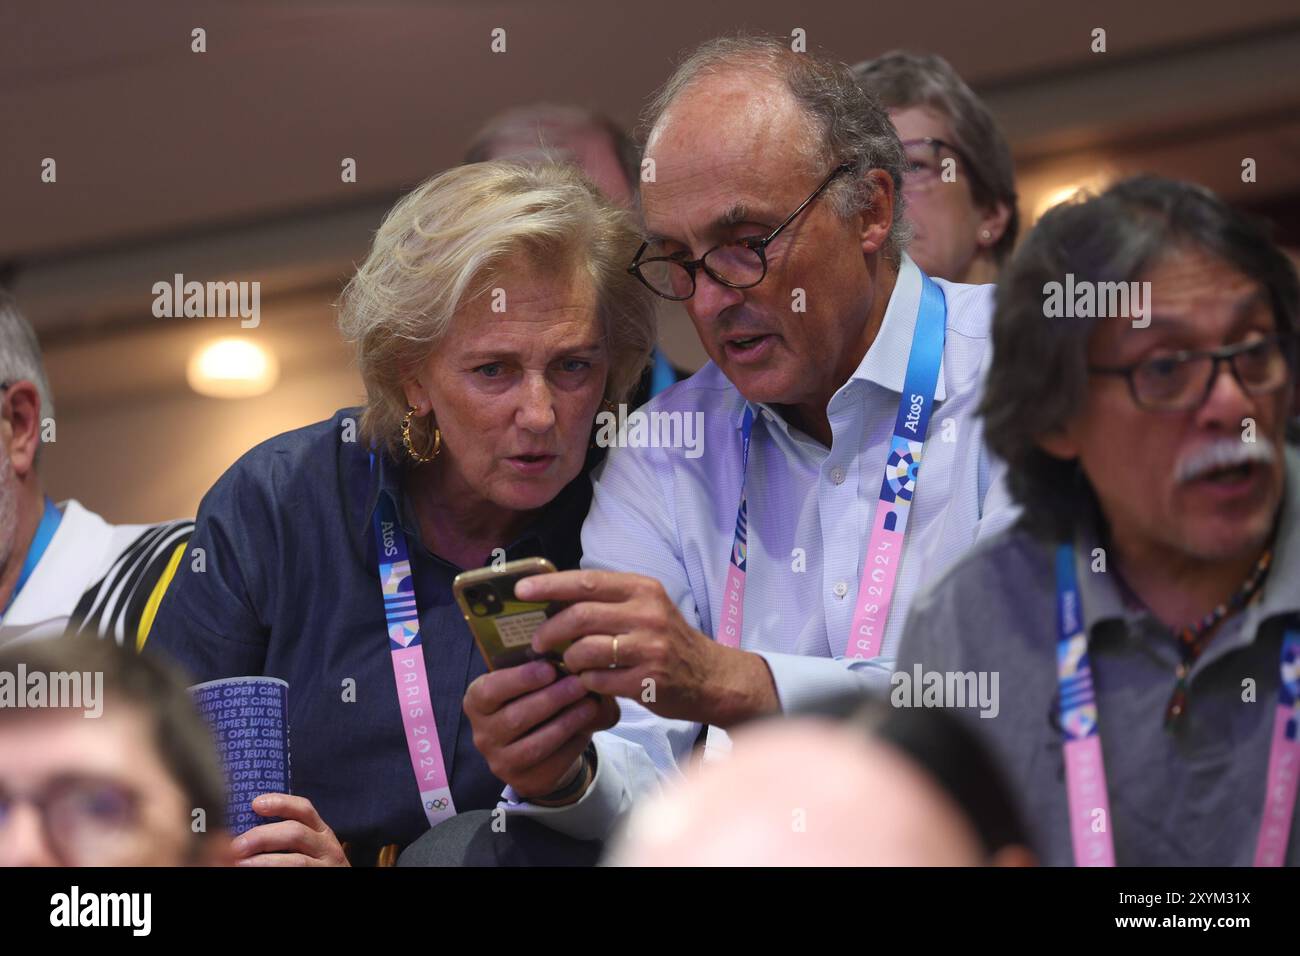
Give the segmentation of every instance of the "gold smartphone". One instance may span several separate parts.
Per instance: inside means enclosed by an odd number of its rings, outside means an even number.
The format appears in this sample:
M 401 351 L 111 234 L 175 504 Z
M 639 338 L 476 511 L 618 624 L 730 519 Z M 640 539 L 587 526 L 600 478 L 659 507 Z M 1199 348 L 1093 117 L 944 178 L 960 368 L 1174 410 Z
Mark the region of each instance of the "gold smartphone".
M 498 569 L 489 567 L 463 572 L 453 580 L 453 593 L 490 671 L 515 666 L 541 658 L 549 659 L 564 671 L 561 656 L 567 645 L 556 652 L 542 655 L 531 648 L 532 635 L 541 624 L 566 606 L 563 602 L 543 601 L 521 601 L 514 596 L 514 585 L 520 579 L 530 575 L 556 572 L 555 566 L 546 558 L 526 558 L 505 563 Z

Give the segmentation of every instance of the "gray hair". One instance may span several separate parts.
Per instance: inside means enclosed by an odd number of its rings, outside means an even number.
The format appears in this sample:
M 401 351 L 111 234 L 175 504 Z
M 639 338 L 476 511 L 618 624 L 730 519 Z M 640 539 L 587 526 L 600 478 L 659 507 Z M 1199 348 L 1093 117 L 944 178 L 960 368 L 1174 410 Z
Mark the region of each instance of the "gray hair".
M 1008 463 L 1010 492 L 1023 507 L 1023 523 L 1037 534 L 1058 539 L 1071 533 L 1077 516 L 1094 510 L 1097 502 L 1077 462 L 1053 458 L 1039 447 L 1038 439 L 1062 428 L 1078 413 L 1088 393 L 1087 346 L 1099 318 L 1055 320 L 1044 317 L 1044 287 L 1072 272 L 1076 282 L 1133 282 L 1172 250 L 1196 248 L 1216 257 L 1264 287 L 1280 334 L 1293 337 L 1300 311 L 1300 286 L 1294 266 L 1273 242 L 1262 224 L 1228 205 L 1204 187 L 1153 176 L 1140 176 L 1118 183 L 1100 195 L 1068 201 L 1048 211 L 1027 236 L 999 280 L 993 324 L 993 355 L 981 408 L 988 447 Z
M 910 228 L 905 218 L 902 186 L 906 157 L 898 136 L 888 116 L 877 99 L 859 85 L 848 65 L 813 53 L 794 53 L 787 38 L 742 34 L 712 39 L 693 49 L 651 99 L 643 114 L 641 126 L 647 138 L 675 100 L 690 86 L 702 77 L 745 70 L 781 80 L 803 109 L 808 126 L 799 147 L 813 173 L 823 175 L 839 164 L 849 163 L 855 175 L 836 180 L 825 193 L 837 215 L 844 219 L 872 207 L 879 189 L 863 176 L 872 169 L 885 170 L 894 184 L 893 222 L 884 251 L 896 263 L 910 238 Z
M 626 271 L 641 241 L 630 214 L 605 198 L 574 166 L 552 162 L 536 164 L 497 161 L 458 166 L 432 177 L 398 202 L 377 230 L 370 253 L 342 292 L 339 325 L 345 339 L 354 344 L 368 399 L 361 426 L 363 436 L 400 457 L 400 423 L 407 409 L 403 385 L 439 346 L 461 304 L 487 292 L 495 276 L 517 258 L 547 265 L 549 271 L 570 263 L 591 280 L 610 358 L 605 398 L 616 403 L 626 399 L 642 374 L 656 338 L 656 316 L 650 291 Z M 431 415 L 418 428 L 431 433 Z
M 36 387 L 40 398 L 42 418 L 54 417 L 54 403 L 43 363 L 41 349 L 34 331 L 22 314 L 13 296 L 4 289 L 0 289 L 0 382 L 7 383 L 23 380 L 31 381 Z
M 927 106 L 946 116 L 951 123 L 956 145 L 969 170 L 972 199 L 980 208 L 991 209 L 999 203 L 1005 204 L 1010 214 L 1004 231 L 992 248 L 995 261 L 1002 263 L 1013 249 L 1019 229 L 1018 199 L 1015 187 L 1013 163 L 1010 148 L 989 109 L 945 59 L 935 54 L 917 54 L 904 51 L 891 51 L 875 59 L 861 62 L 852 69 L 860 82 L 878 97 L 886 109 Z

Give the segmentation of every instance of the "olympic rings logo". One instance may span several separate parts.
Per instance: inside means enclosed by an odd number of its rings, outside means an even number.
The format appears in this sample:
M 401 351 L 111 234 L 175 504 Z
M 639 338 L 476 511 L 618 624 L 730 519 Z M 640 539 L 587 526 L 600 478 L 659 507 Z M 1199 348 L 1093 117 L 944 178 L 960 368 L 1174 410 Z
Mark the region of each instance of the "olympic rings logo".
M 435 810 L 442 810 L 447 808 L 450 802 L 448 798 L 437 798 L 426 804 L 426 808 L 431 808 Z

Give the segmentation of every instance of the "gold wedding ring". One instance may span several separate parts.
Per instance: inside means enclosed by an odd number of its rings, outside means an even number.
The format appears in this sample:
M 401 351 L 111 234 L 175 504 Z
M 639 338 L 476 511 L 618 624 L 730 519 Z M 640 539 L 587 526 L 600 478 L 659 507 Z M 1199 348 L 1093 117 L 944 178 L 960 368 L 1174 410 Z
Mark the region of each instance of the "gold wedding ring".
M 618 637 L 615 635 L 612 639 L 613 643 L 612 642 L 613 660 L 609 665 L 609 669 L 616 669 L 618 666 Z

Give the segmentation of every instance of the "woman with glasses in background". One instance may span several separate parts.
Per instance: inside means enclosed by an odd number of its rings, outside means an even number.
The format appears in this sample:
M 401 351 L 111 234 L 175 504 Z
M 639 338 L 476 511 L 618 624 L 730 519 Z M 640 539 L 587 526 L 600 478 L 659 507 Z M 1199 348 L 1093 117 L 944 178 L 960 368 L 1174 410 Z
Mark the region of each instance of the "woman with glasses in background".
M 954 282 L 977 284 L 993 282 L 1015 243 L 1019 226 L 1011 151 L 987 107 L 941 56 L 894 51 L 856 65 L 854 71 L 863 87 L 878 98 L 889 113 L 907 154 L 907 170 L 904 176 L 905 213 L 914 230 L 907 252 L 926 274 Z

